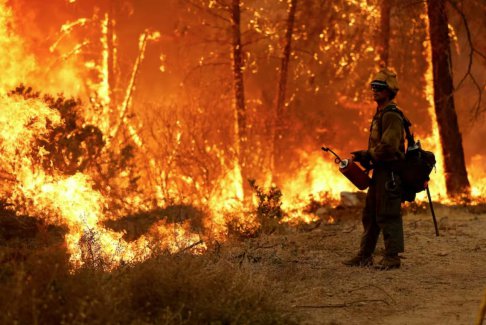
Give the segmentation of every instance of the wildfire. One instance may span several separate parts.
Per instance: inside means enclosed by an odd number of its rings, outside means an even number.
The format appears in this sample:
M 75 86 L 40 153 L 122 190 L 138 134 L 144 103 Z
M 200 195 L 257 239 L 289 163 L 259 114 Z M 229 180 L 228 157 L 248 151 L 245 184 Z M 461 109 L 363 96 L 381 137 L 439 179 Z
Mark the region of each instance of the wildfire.
M 99 192 L 94 190 L 92 181 L 88 175 L 80 173 L 70 176 L 48 174 L 34 161 L 32 151 L 36 138 L 48 132 L 48 126 L 53 127 L 62 122 L 58 112 L 46 106 L 44 102 L 38 99 L 25 100 L 19 96 L 1 96 L 0 101 L 2 108 L 0 113 L 2 165 L 7 173 L 17 176 L 10 200 L 24 212 L 44 218 L 51 223 L 67 226 L 66 242 L 74 265 L 81 265 L 90 254 L 96 256 L 96 263 L 103 263 L 106 267 L 111 268 L 123 262 L 139 261 L 147 258 L 155 251 L 177 252 L 201 241 L 201 237 L 196 233 L 192 233 L 188 224 L 179 225 L 177 224 L 169 225 L 164 222 L 159 222 L 152 227 L 148 234 L 133 242 L 123 240 L 123 234 L 103 228 L 102 223 L 107 217 L 106 211 L 107 205 L 105 198 Z M 195 250 L 201 251 L 203 244 Z
M 51 61 L 26 50 L 23 38 L 15 33 L 13 13 L 5 0 L 0 0 L 0 41 L 3 57 L 0 61 L 0 67 L 4 73 L 0 86 L 0 174 L 8 181 L 1 193 L 19 212 L 40 218 L 66 229 L 65 242 L 75 268 L 87 263 L 110 269 L 123 264 L 142 261 L 160 252 L 178 253 L 187 251 L 197 254 L 204 252 L 212 240 L 225 241 L 233 228 L 248 233 L 255 233 L 261 225 L 254 213 L 256 202 L 245 201 L 241 168 L 236 161 L 227 161 L 228 153 L 214 145 L 202 145 L 202 152 L 217 152 L 210 159 L 223 170 L 215 177 L 207 170 L 201 169 L 210 185 L 204 185 L 187 174 L 177 175 L 178 182 L 206 194 L 188 198 L 176 185 L 163 188 L 162 182 L 150 184 L 152 192 L 149 198 L 145 192 L 124 193 L 122 206 L 113 207 L 109 198 L 110 189 L 103 192 L 96 183 L 94 174 L 88 169 L 65 174 L 43 163 L 50 152 L 38 139 L 48 139 L 51 131 L 66 125 L 60 112 L 52 108 L 41 98 L 6 94 L 24 80 L 43 87 L 41 91 L 65 92 L 90 98 L 98 112 L 87 106 L 83 107 L 83 126 L 92 125 L 101 130 L 107 149 L 121 150 L 124 140 L 135 146 L 146 161 L 145 179 L 155 175 L 164 180 L 173 176 L 171 168 L 162 169 L 159 162 L 151 155 L 141 132 L 141 123 L 132 117 L 130 110 L 139 73 L 149 45 L 161 39 L 161 33 L 147 28 L 138 37 L 138 54 L 133 63 L 128 64 L 131 68 L 124 93 L 119 95 L 117 102 L 113 96 L 113 70 L 117 55 L 117 35 L 113 33 L 114 18 L 105 13 L 97 17 L 99 54 L 98 60 L 84 59 L 79 55 L 91 42 L 83 38 L 74 45 L 67 41 L 77 28 L 86 27 L 94 18 L 81 18 L 68 22 L 61 27 L 59 36 L 49 48 L 49 54 L 61 56 L 52 60 L 49 72 L 52 78 L 46 79 L 41 67 L 43 62 Z M 342 191 L 355 192 L 355 188 L 341 173 L 331 157 L 325 157 L 317 147 L 314 152 L 298 151 L 299 169 L 281 180 L 281 208 L 283 217 L 280 222 L 292 225 L 322 220 L 327 224 L 336 224 L 336 219 L 327 212 L 321 216 L 307 207 L 312 200 L 330 205 L 338 203 Z M 154 223 L 147 233 L 132 241 L 125 240 L 125 232 L 115 231 L 104 225 L 106 221 L 120 217 L 127 211 L 139 211 L 161 206 L 172 196 L 206 210 L 201 229 L 197 229 L 189 222 L 169 222 L 167 218 Z M 425 149 L 434 151 L 438 160 L 436 173 L 431 176 L 434 199 L 447 202 L 442 164 L 443 160 L 437 124 L 434 122 L 430 136 L 421 140 Z M 473 185 L 472 196 L 477 201 L 486 190 L 483 155 L 472 156 L 469 170 Z M 433 96 L 432 68 L 429 64 L 426 75 L 426 97 L 431 118 L 435 122 Z M 349 3 L 370 14 L 366 21 L 375 21 L 379 14 L 378 7 L 365 1 L 354 0 Z M 184 137 L 193 130 L 183 130 L 178 120 L 173 136 L 176 151 L 182 148 Z M 321 33 L 322 53 L 332 37 Z M 425 43 L 426 61 L 431 62 L 430 45 Z M 351 15 L 351 25 L 356 23 L 357 16 Z M 159 57 L 170 67 L 164 54 Z M 127 178 L 128 171 L 122 171 L 120 176 Z M 124 129 L 126 138 L 120 139 Z M 81 85 L 88 89 L 83 94 Z M 156 201 L 151 205 L 146 201 Z
M 11 9 L 6 4 L 6 0 L 1 0 L 0 5 L 0 47 L 5 50 L 2 51 L 3 57 L 0 61 L 0 67 L 3 74 L 0 83 L 0 91 L 3 93 L 17 85 L 18 81 L 27 77 L 35 69 L 36 65 L 35 58 L 31 55 L 27 54 L 23 46 L 23 42 L 22 38 L 15 34 L 11 27 L 13 14 Z M 19 62 L 18 58 L 22 58 L 23 60 Z
M 468 172 L 469 176 L 472 181 L 471 192 L 472 198 L 473 196 L 474 201 L 480 202 L 484 200 L 484 193 L 486 193 L 486 173 L 484 169 L 485 163 L 484 156 L 479 155 L 475 155 L 471 158 L 471 162 L 468 166 Z
M 425 93 L 428 104 L 428 112 L 432 122 L 432 134 L 428 137 L 422 140 L 423 146 L 434 153 L 437 161 L 436 167 L 436 171 L 431 175 L 432 179 L 431 187 L 436 190 L 432 192 L 433 200 L 445 200 L 444 194 L 446 193 L 445 179 L 443 167 L 443 156 L 437 121 L 434 108 L 434 91 L 433 80 L 432 53 L 431 46 L 429 41 L 429 37 L 427 35 L 427 40 L 424 42 L 425 56 L 428 62 L 427 69 L 425 76 Z M 429 28 L 428 14 L 423 14 L 421 18 L 426 22 L 427 32 Z

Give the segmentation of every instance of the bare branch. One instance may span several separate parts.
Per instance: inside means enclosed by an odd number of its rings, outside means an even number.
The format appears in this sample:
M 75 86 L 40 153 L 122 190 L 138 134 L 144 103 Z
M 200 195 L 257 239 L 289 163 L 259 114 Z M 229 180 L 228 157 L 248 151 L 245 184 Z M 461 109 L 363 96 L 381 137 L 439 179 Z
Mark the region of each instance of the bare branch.
M 262 36 L 249 39 L 245 42 L 242 42 L 242 46 L 245 47 L 249 45 L 257 43 L 263 40 L 268 40 L 269 38 L 268 36 L 262 35 Z
M 228 62 L 210 62 L 198 65 L 192 68 L 186 75 L 183 80 L 183 83 L 187 83 L 186 82 L 195 72 L 200 71 L 204 68 L 214 67 L 217 66 L 221 66 L 230 65 L 230 64 L 229 60 Z
M 228 23 L 231 23 L 231 20 L 217 13 L 213 10 L 211 8 L 207 8 L 202 6 L 194 1 L 190 0 L 184 0 L 188 3 L 198 9 L 216 18 L 224 21 Z
M 314 53 L 306 49 L 301 48 L 297 47 L 293 47 L 293 51 L 295 52 L 299 52 L 300 53 L 309 55 L 311 57 L 315 56 L 314 55 Z
M 477 91 L 478 95 L 478 100 L 475 104 L 473 109 L 474 113 L 474 117 L 477 118 L 481 112 L 482 92 L 482 88 L 472 73 L 472 68 L 474 60 L 474 55 L 475 53 L 482 57 L 482 58 L 486 59 L 486 55 L 476 49 L 473 42 L 471 33 L 467 18 L 463 11 L 459 7 L 455 1 L 449 0 L 448 2 L 451 6 L 460 16 L 463 22 L 465 28 L 467 40 L 469 45 L 469 54 L 467 71 L 461 79 L 457 86 L 455 87 L 455 91 L 459 90 L 463 84 L 465 80 L 469 77 L 472 81 Z
M 231 8 L 229 4 L 223 1 L 219 0 L 215 0 L 216 3 L 219 4 L 220 7 L 225 10 L 229 12 L 231 12 Z

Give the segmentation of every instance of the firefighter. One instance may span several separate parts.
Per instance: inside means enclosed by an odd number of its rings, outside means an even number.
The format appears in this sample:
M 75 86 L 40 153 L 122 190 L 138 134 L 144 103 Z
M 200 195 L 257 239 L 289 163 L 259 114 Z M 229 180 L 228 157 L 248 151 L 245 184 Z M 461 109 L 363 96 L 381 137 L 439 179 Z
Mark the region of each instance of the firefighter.
M 395 73 L 385 68 L 379 71 L 371 83 L 373 98 L 377 104 L 377 108 L 371 124 L 368 145 L 368 149 L 352 152 L 353 159 L 361 164 L 366 169 L 373 169 L 373 173 L 367 194 L 365 206 L 362 215 L 362 222 L 364 229 L 358 254 L 354 258 L 342 262 L 348 266 L 359 266 L 364 267 L 373 265 L 373 255 L 380 232 L 383 233 L 385 252 L 383 259 L 373 267 L 384 270 L 388 269 L 399 268 L 401 264 L 399 254 L 404 251 L 403 225 L 401 211 L 401 197 L 402 191 L 400 178 L 394 167 L 404 158 L 405 154 L 403 116 L 393 101 L 399 89 Z

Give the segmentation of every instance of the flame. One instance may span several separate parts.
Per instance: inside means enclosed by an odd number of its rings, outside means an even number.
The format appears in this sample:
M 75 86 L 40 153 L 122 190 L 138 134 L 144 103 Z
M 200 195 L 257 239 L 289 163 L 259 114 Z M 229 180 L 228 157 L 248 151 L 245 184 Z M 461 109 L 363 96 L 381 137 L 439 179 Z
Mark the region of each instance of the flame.
M 306 201 L 309 196 L 319 197 L 320 194 L 324 192 L 329 194 L 332 199 L 339 200 L 341 191 L 355 191 L 354 185 L 340 173 L 338 165 L 334 163 L 332 159 L 326 160 L 320 152 L 315 152 L 309 153 L 303 152 L 299 155 L 302 162 L 302 166 L 295 175 L 292 175 L 285 180 L 282 186 L 282 190 L 285 198 L 283 204 L 283 208 L 287 208 Z
M 108 42 L 109 44 L 109 31 L 110 17 L 106 13 L 101 25 L 102 27 L 102 36 L 101 40 L 102 48 L 102 63 L 100 71 L 101 79 L 100 85 L 98 89 L 98 95 L 102 105 L 105 106 L 109 106 L 111 99 L 110 93 L 109 74 L 109 66 L 110 56 Z M 109 129 L 109 124 L 107 125 L 100 125 L 101 129 L 105 131 Z M 104 117 L 110 117 L 109 111 L 104 111 L 102 115 Z
M 472 156 L 470 162 L 467 167 L 469 177 L 472 181 L 471 191 L 471 195 L 473 199 L 473 202 L 478 202 L 476 203 L 484 202 L 484 193 L 486 193 L 486 172 L 484 168 L 486 161 L 485 157 L 479 154 Z
M 431 188 L 435 189 L 432 193 L 433 199 L 446 203 L 448 197 L 443 197 L 440 193 L 446 193 L 445 178 L 443 161 L 443 154 L 436 115 L 435 115 L 433 70 L 432 63 L 432 51 L 430 41 L 430 37 L 428 36 L 429 24 L 428 16 L 425 12 L 421 17 L 426 23 L 427 36 L 424 42 L 424 52 L 427 64 L 427 67 L 425 75 L 425 94 L 428 105 L 428 113 L 432 122 L 432 133 L 430 136 L 423 140 L 423 147 L 430 151 L 434 152 L 436 159 L 436 171 L 431 174 L 431 181 L 429 184 Z
M 308 204 L 310 198 L 320 199 L 323 194 L 327 195 L 324 201 L 337 203 L 340 199 L 340 193 L 343 191 L 356 191 L 355 186 L 339 172 L 339 167 L 332 160 L 326 160 L 321 153 L 314 152 L 310 153 L 301 152 L 300 159 L 302 162 L 302 166 L 296 174 L 290 176 L 283 182 L 282 189 L 283 196 L 282 201 L 282 208 L 288 215 L 281 221 L 293 224 L 301 222 L 310 223 L 317 221 L 319 217 L 312 213 L 307 213 L 303 212 Z
M 196 254 L 203 253 L 211 240 L 225 241 L 233 228 L 254 234 L 261 226 L 254 212 L 256 202 L 244 202 L 241 168 L 236 161 L 224 160 L 229 155 L 215 145 L 208 146 L 223 171 L 211 180 L 211 189 L 207 190 L 193 177 L 185 174 L 175 176 L 184 185 L 206 193 L 198 197 L 186 199 L 190 204 L 207 209 L 202 230 L 195 230 L 189 222 L 171 223 L 164 219 L 154 224 L 147 233 L 133 241 L 127 241 L 124 233 L 107 228 L 103 223 L 122 214 L 110 207 L 110 200 L 95 188 L 93 179 L 89 172 L 66 175 L 53 171 L 46 171 L 38 161 L 48 150 L 39 146 L 38 140 L 63 123 L 59 112 L 50 108 L 40 99 L 28 99 L 18 96 L 6 96 L 7 91 L 23 81 L 31 80 L 44 91 L 53 92 L 66 91 L 70 94 L 90 97 L 102 110 L 95 112 L 83 106 L 86 120 L 100 128 L 107 137 L 107 146 L 112 143 L 123 126 L 141 154 L 145 156 L 147 143 L 140 133 L 141 125 L 129 116 L 138 74 L 149 44 L 161 39 L 160 32 L 146 29 L 140 34 L 138 45 L 138 55 L 134 62 L 121 103 L 114 100 L 109 79 L 111 60 L 116 60 L 116 48 L 110 49 L 110 42 L 116 43 L 116 35 L 111 35 L 109 29 L 113 18 L 106 13 L 96 16 L 69 21 L 60 28 L 59 36 L 49 48 L 50 57 L 40 57 L 35 52 L 27 51 L 26 40 L 15 33 L 14 15 L 5 0 L 0 0 L 0 44 L 4 50 L 0 66 L 4 73 L 0 85 L 0 173 L 10 181 L 4 187 L 2 195 L 15 205 L 18 212 L 41 218 L 52 224 L 63 226 L 66 230 L 65 239 L 73 267 L 93 264 L 110 270 L 123 264 L 142 261 L 160 252 L 176 253 L 186 250 Z M 317 151 L 311 152 L 302 151 L 298 153 L 300 169 L 282 180 L 282 208 L 285 217 L 280 222 L 291 225 L 321 221 L 332 225 L 337 221 L 332 215 L 318 216 L 308 209 L 310 198 L 330 205 L 338 202 L 342 191 L 356 191 L 354 185 L 341 174 L 332 159 Z M 438 129 L 434 112 L 431 49 L 428 40 L 424 45 L 424 55 L 428 63 L 425 94 L 428 104 L 428 112 L 433 122 L 431 134 L 422 141 L 425 149 L 434 151 L 437 158 L 437 172 L 432 175 L 433 198 L 442 202 L 450 202 L 440 193 L 445 193 L 445 179 L 443 175 L 443 160 Z M 473 182 L 472 195 L 477 203 L 486 189 L 483 155 L 472 156 L 468 169 Z M 91 43 L 84 37 L 76 38 L 74 32 L 91 24 L 100 30 L 95 41 L 99 48 L 99 57 L 87 59 L 80 56 Z M 168 197 L 182 196 L 176 185 L 165 188 L 160 184 L 154 184 L 152 193 L 158 207 Z M 379 18 L 379 7 L 366 1 L 348 0 L 348 4 L 356 6 L 362 12 L 368 13 L 366 20 L 369 24 Z M 124 199 L 126 205 L 134 210 L 150 209 L 145 193 L 129 193 Z M 163 180 L 174 173 L 168 168 L 159 172 L 159 162 L 147 154 L 148 169 Z M 174 133 L 175 151 L 183 147 L 184 131 L 178 122 Z M 321 35 L 321 52 L 327 51 L 332 38 L 323 31 Z M 350 25 L 355 24 L 357 17 L 353 14 L 349 16 Z M 350 63 L 344 59 L 338 63 L 342 68 Z M 356 63 L 360 57 L 357 53 L 350 58 Z M 160 58 L 165 70 L 166 58 L 163 54 Z M 49 67 L 47 72 L 40 68 L 47 62 Z M 334 46 L 343 46 L 336 38 Z M 365 51 L 374 52 L 370 44 Z M 427 14 L 421 18 L 428 22 Z
M 297 209 L 293 209 L 290 211 L 286 211 L 288 215 L 284 217 L 281 221 L 281 223 L 285 223 L 291 225 L 296 225 L 304 223 L 309 224 L 319 221 L 319 217 L 311 213 L 306 213 Z
M 2 72 L 2 77 L 0 81 L 0 91 L 4 93 L 18 84 L 19 80 L 25 80 L 35 69 L 36 65 L 36 61 L 33 55 L 27 53 L 24 47 L 24 42 L 22 38 L 15 34 L 13 27 L 13 14 L 11 8 L 6 5 L 6 0 L 0 0 L 0 48 L 7 49 L 2 51 L 2 60 L 0 60 L 0 69 Z M 19 58 L 23 58 L 23 60 L 19 62 Z
M 66 241 L 73 265 L 80 266 L 86 262 L 86 258 L 94 254 L 98 262 L 109 268 L 125 263 L 144 260 L 150 256 L 154 250 L 165 250 L 171 252 L 177 252 L 201 241 L 201 237 L 196 233 L 192 233 L 188 224 L 179 225 L 177 224 L 169 225 L 164 222 L 160 222 L 154 225 L 148 234 L 133 242 L 126 242 L 123 238 L 123 233 L 117 232 L 104 228 L 102 223 L 109 216 L 106 212 L 107 202 L 101 193 L 93 189 L 93 182 L 89 176 L 79 173 L 69 176 L 47 174 L 31 157 L 34 143 L 37 137 L 48 133 L 48 126 L 57 126 L 62 122 L 58 112 L 47 107 L 45 103 L 38 99 L 25 100 L 18 96 L 1 96 L 0 127 L 2 140 L 0 147 L 2 154 L 2 168 L 7 172 L 16 176 L 13 193 L 9 200 L 22 208 L 21 212 L 42 217 L 51 223 L 66 226 L 68 230 Z M 200 245 L 196 250 L 200 252 L 206 246 Z
M 436 170 L 431 175 L 431 181 L 429 184 L 432 190 L 432 196 L 433 200 L 439 201 L 444 204 L 454 204 L 455 200 L 451 198 L 447 197 L 447 192 L 444 169 L 444 159 L 435 110 L 434 95 L 434 86 L 432 60 L 432 51 L 430 42 L 430 38 L 428 34 L 430 28 L 428 16 L 425 12 L 421 17 L 426 23 L 427 36 L 424 42 L 424 53 L 426 58 L 427 66 L 425 77 L 426 84 L 425 93 L 428 104 L 428 112 L 432 122 L 432 134 L 423 141 L 424 148 L 434 152 L 436 159 Z M 484 178 L 483 168 L 478 165 L 478 161 L 482 160 L 481 156 L 477 155 L 472 157 L 471 162 L 467 165 L 467 169 L 471 186 L 471 203 L 480 203 L 482 197 L 486 190 Z M 422 200 L 427 200 L 424 193 Z
M 247 207 L 245 207 L 243 199 L 243 182 L 239 165 L 236 162 L 233 167 L 221 179 L 217 181 L 218 186 L 209 199 L 208 204 L 210 217 L 206 220 L 206 228 L 211 230 L 212 236 L 215 239 L 224 241 L 229 231 L 228 227 L 229 223 L 245 232 L 253 233 L 258 229 L 259 224 L 255 216 L 249 212 Z

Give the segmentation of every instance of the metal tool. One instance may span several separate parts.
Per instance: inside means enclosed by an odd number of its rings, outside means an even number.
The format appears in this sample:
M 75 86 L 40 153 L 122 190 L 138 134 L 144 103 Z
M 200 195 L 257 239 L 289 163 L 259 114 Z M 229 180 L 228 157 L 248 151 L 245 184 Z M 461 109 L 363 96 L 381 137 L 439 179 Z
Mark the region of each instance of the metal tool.
M 435 232 L 436 236 L 439 236 L 439 232 L 436 218 L 433 206 L 433 203 L 431 197 L 430 191 L 428 185 L 426 186 L 426 190 L 429 202 L 430 207 L 433 220 L 435 229 Z

